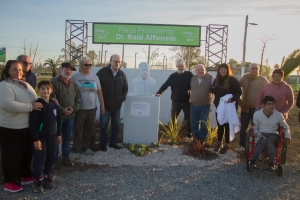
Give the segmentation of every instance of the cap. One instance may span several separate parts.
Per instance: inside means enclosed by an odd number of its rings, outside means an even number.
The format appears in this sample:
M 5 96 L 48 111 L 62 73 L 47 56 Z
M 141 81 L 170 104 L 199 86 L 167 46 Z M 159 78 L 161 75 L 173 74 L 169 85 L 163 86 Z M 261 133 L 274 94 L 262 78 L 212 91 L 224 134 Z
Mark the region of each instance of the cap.
M 72 66 L 70 62 L 63 62 L 61 65 L 62 69 L 64 67 L 69 67 L 74 71 L 76 71 L 76 68 L 73 66 Z

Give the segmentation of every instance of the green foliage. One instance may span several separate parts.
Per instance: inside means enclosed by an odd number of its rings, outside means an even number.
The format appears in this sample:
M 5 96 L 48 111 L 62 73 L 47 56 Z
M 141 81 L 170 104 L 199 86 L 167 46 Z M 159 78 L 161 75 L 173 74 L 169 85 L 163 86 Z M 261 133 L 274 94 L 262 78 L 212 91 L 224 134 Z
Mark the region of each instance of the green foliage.
M 175 120 L 170 120 L 169 124 L 168 125 L 164 125 L 161 121 L 159 122 L 163 130 L 159 130 L 160 133 L 162 133 L 162 135 L 159 142 L 159 144 L 163 136 L 165 136 L 170 139 L 172 144 L 176 144 L 178 141 L 180 136 L 183 132 L 184 131 L 184 127 L 185 123 L 181 122 L 178 121 L 178 118 L 173 119 Z
M 98 58 L 98 56 L 94 50 L 91 50 L 93 51 L 88 51 L 90 52 L 86 53 L 86 57 L 87 56 L 91 59 L 92 63 L 92 64 L 94 67 L 96 63 L 95 63 Z
M 212 125 L 210 119 L 208 119 L 207 122 L 206 122 L 202 120 L 200 120 L 200 122 L 204 122 L 208 131 L 207 134 L 205 141 L 205 144 L 210 147 L 213 145 L 214 138 L 217 136 L 218 127 L 212 127 Z
M 144 144 L 134 144 L 132 145 L 128 143 L 124 143 L 123 146 L 125 147 L 135 155 L 138 156 L 142 156 L 147 155 L 150 151 L 156 147 L 158 146 L 153 144 L 152 144 L 148 146 Z
M 284 72 L 284 78 L 288 77 L 290 74 L 291 73 L 299 66 L 300 66 L 300 49 L 297 49 L 293 51 L 284 61 L 283 66 L 282 64 L 282 69 Z
M 229 60 L 228 64 L 232 67 L 241 67 L 241 63 L 240 63 L 234 59 L 229 59 Z
M 56 77 L 57 75 L 57 68 L 60 64 L 61 62 L 59 57 L 57 60 L 48 58 L 49 59 L 45 60 L 45 62 L 43 66 L 47 66 L 52 69 L 52 77 Z

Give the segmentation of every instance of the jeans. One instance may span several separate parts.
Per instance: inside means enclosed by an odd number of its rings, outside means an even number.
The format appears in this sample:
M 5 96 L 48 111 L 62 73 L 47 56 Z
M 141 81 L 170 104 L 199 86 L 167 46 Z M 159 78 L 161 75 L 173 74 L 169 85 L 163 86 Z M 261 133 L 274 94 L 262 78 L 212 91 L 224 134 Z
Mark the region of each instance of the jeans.
M 69 157 L 70 151 L 70 139 L 72 132 L 72 130 L 74 122 L 74 118 L 69 118 L 65 119 L 61 119 L 62 140 L 62 157 L 64 158 Z M 57 160 L 59 152 L 59 145 L 56 144 L 56 160 Z
M 190 121 L 190 104 L 189 102 L 185 103 L 176 102 L 172 101 L 171 118 L 173 120 L 178 117 L 180 112 L 181 112 L 182 109 L 184 113 L 184 118 L 186 125 L 186 130 L 189 132 L 191 132 Z
M 94 133 L 94 123 L 96 114 L 97 106 L 96 108 L 87 110 L 83 110 L 81 109 L 77 111 L 75 117 L 74 121 L 75 121 L 73 129 L 74 134 L 73 137 L 73 146 L 72 148 L 73 152 L 78 153 L 84 152 L 88 149 L 89 149 L 91 145 L 91 141 Z
M 115 145 L 117 144 L 119 128 L 120 128 L 120 114 L 121 108 L 118 108 L 120 109 L 114 111 L 106 110 L 105 109 L 105 113 L 102 115 L 100 115 L 100 146 L 107 146 L 108 141 L 107 140 L 107 130 L 110 117 L 111 119 L 111 129 L 110 140 L 110 144 Z
M 258 141 L 255 147 L 254 154 L 253 152 L 252 160 L 257 160 L 261 152 L 264 150 L 264 149 L 266 145 L 268 153 L 269 159 L 269 163 L 273 163 L 274 165 L 275 159 L 275 144 L 279 137 L 279 135 L 278 134 L 270 133 L 262 133 L 263 137 Z
M 207 122 L 210 110 L 210 105 L 204 106 L 196 106 L 192 104 L 190 104 L 190 121 L 191 125 L 192 133 L 198 140 L 202 140 L 206 138 L 207 132 L 207 128 L 205 122 Z M 199 121 L 201 120 L 202 122 Z
M 253 121 L 253 117 L 255 110 L 255 108 L 249 108 L 249 113 L 243 112 L 241 112 L 241 125 L 240 136 L 240 140 L 239 144 L 245 148 L 246 144 L 247 132 L 246 132 L 250 121 L 251 119 L 251 123 Z
M 42 169 L 45 175 L 50 175 L 53 169 L 54 163 L 55 163 L 56 153 L 56 147 L 57 143 L 56 136 L 52 136 L 54 137 L 44 138 L 39 138 L 39 139 L 41 142 L 42 146 L 42 150 L 36 150 L 34 147 L 33 152 L 34 157 L 33 162 L 33 176 L 35 180 L 38 180 L 41 174 L 42 171 Z

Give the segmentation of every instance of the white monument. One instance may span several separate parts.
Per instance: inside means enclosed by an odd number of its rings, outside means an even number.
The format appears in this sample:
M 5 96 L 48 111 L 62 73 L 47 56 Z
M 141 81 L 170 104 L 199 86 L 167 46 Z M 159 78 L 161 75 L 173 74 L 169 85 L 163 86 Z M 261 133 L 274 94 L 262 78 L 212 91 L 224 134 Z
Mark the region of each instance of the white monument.
M 156 81 L 148 75 L 150 75 L 150 67 L 148 63 L 144 62 L 143 62 L 139 64 L 139 76 L 133 79 L 134 90 L 134 94 L 138 96 L 150 96 L 152 92 L 152 89 Z
M 129 93 L 127 97 L 125 102 L 124 119 L 124 127 L 123 142 L 133 144 L 140 144 L 140 143 L 148 145 L 152 143 L 158 143 L 158 130 L 159 120 L 160 102 L 160 98 L 155 96 L 152 93 L 152 89 L 156 81 L 153 78 L 149 77 L 150 73 L 150 68 L 149 63 L 143 62 L 139 64 L 139 75 L 133 79 L 134 93 Z

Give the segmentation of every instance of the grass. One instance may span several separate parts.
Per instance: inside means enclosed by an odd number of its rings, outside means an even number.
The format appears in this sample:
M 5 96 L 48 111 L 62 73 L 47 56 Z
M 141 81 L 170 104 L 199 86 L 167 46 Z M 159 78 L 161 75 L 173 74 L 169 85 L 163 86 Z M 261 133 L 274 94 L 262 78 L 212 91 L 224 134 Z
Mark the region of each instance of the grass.
M 123 146 L 125 147 L 131 152 L 135 155 L 138 156 L 142 156 L 147 155 L 150 151 L 156 147 L 158 146 L 154 144 L 152 144 L 148 146 L 144 144 L 134 144 L 124 143 Z

